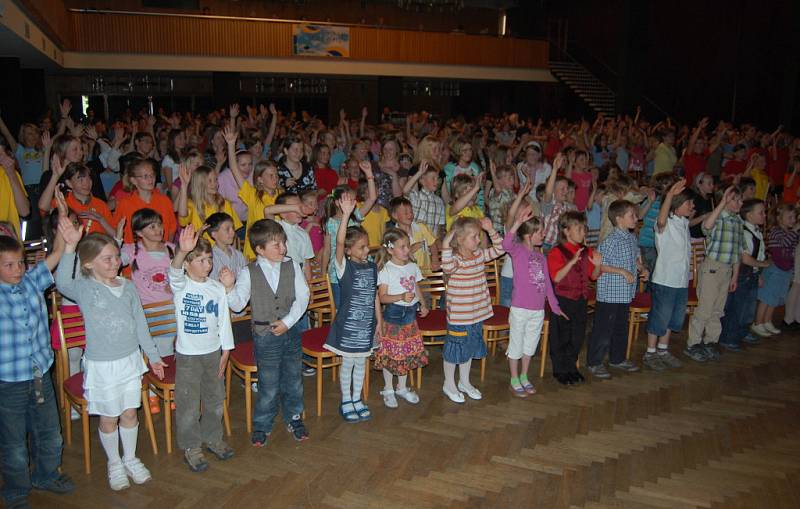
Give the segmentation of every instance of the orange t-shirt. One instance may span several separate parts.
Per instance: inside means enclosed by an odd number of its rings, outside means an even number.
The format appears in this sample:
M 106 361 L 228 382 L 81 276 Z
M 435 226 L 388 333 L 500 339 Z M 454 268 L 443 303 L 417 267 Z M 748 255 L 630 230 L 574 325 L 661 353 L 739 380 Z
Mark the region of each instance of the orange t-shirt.
M 87 204 L 81 203 L 71 191 L 65 198 L 65 202 L 70 209 L 80 216 L 82 212 L 93 211 L 104 218 L 109 225 L 113 225 L 114 223 L 110 210 L 105 202 L 93 196 L 92 196 Z M 85 233 L 108 233 L 99 221 L 88 219 L 80 218 L 81 224 L 85 226 Z M 55 199 L 51 203 L 51 210 L 57 207 Z
M 131 220 L 134 213 L 138 210 L 145 208 L 149 208 L 159 213 L 162 218 L 164 229 L 164 240 L 168 242 L 172 240 L 177 230 L 177 219 L 173 208 L 173 204 L 171 200 L 157 190 L 153 190 L 151 195 L 150 202 L 146 202 L 139 196 L 138 192 L 134 192 L 129 195 L 119 199 L 114 214 L 112 223 L 115 227 L 123 216 L 126 220 L 124 231 L 124 243 L 134 243 L 134 236 L 131 227 Z

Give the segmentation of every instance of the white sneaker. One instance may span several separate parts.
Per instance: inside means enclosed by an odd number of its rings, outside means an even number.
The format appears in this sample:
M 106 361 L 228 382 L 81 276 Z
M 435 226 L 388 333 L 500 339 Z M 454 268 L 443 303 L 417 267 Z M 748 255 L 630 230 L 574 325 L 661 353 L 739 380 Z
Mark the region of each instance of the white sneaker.
M 395 391 L 391 389 L 387 390 L 379 392 L 383 396 L 383 400 L 386 407 L 394 409 L 398 407 L 398 403 L 395 396 Z
M 108 465 L 108 475 L 109 485 L 112 490 L 117 491 L 129 488 L 130 484 L 126 473 L 126 469 L 122 462 L 119 462 Z
M 81 419 L 81 414 L 74 409 L 76 408 L 72 408 L 71 411 L 70 415 L 70 419 L 73 421 L 76 421 Z
M 138 484 L 142 484 L 148 481 L 152 478 L 149 471 L 138 458 L 134 457 L 133 459 L 127 460 L 123 460 L 124 470 L 134 483 Z
M 775 327 L 772 322 L 765 322 L 765 323 L 761 325 L 763 326 L 765 330 L 766 330 L 774 335 L 780 334 L 781 330 Z
M 466 385 L 459 381 L 458 385 L 458 389 L 463 392 L 467 394 L 471 399 L 476 400 L 481 400 L 482 396 L 481 392 L 473 386 L 469 385 Z
M 253 393 L 257 393 L 258 391 L 258 383 L 256 382 L 251 382 L 251 390 Z
M 396 391 L 395 394 L 411 404 L 415 404 L 419 403 L 419 396 L 414 391 L 404 387 L 404 388 Z
M 772 336 L 772 333 L 764 327 L 764 324 L 752 324 L 750 328 L 751 332 L 761 337 L 768 337 Z
M 444 385 L 443 390 L 444 394 L 452 401 L 455 403 L 463 404 L 465 401 L 464 395 L 460 392 L 456 391 L 457 392 L 450 392 Z

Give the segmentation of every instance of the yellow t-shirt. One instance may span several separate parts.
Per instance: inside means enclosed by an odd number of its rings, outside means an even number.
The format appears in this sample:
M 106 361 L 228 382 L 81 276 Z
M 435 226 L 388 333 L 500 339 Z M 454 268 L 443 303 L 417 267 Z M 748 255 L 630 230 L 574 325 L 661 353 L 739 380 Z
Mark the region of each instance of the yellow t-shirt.
M 382 239 L 385 229 L 386 222 L 390 219 L 388 212 L 381 206 L 375 204 L 361 223 L 361 225 L 367 232 L 369 240 L 369 246 L 378 246 L 382 243 Z
M 247 260 L 252 260 L 256 258 L 256 255 L 249 243 L 249 230 L 252 224 L 259 220 L 264 219 L 265 215 L 264 211 L 265 207 L 274 205 L 279 193 L 276 191 L 274 195 L 271 195 L 267 192 L 263 193 L 261 199 L 258 198 L 256 188 L 251 184 L 245 180 L 239 191 L 238 196 L 247 207 L 248 211 L 247 216 L 247 228 L 245 237 L 243 254 Z
M 15 231 L 18 236 L 20 235 L 20 218 L 14 198 L 12 185 L 4 168 L 0 165 L 0 221 L 4 221 L 9 223 L 13 226 Z M 16 173 L 19 184 L 25 194 L 23 181 L 19 173 Z
M 431 232 L 427 225 L 420 223 L 413 222 L 411 225 L 411 229 L 412 233 L 411 240 L 412 245 L 421 242 L 425 243 L 414 254 L 415 259 L 418 266 L 422 271 L 430 270 L 431 266 L 430 246 L 435 243 L 437 239 Z
M 751 177 L 755 182 L 756 186 L 755 189 L 755 193 L 754 197 L 761 200 L 766 200 L 767 195 L 769 188 L 769 178 L 767 174 L 761 170 L 754 169 L 751 173 Z
M 482 210 L 477 205 L 473 205 L 463 208 L 459 213 L 454 216 L 450 214 L 451 207 L 449 204 L 446 208 L 446 228 L 448 232 L 452 225 L 458 218 L 463 217 L 473 218 L 480 219 L 485 216 Z
M 191 223 L 198 232 L 201 229 L 206 218 L 215 213 L 220 212 L 228 214 L 233 220 L 234 229 L 238 229 L 242 227 L 242 223 L 238 216 L 233 210 L 231 204 L 228 200 L 224 200 L 222 207 L 218 209 L 208 204 L 204 205 L 204 218 L 201 218 L 197 211 L 193 202 L 189 199 L 187 209 L 189 215 L 179 218 L 180 224 L 183 228 Z

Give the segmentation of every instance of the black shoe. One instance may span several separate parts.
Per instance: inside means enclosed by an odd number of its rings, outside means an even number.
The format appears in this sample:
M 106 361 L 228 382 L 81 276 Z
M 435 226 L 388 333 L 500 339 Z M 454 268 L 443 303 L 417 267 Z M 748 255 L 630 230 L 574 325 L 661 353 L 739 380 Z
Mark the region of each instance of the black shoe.
M 568 385 L 574 385 L 578 383 L 577 377 L 576 377 L 574 373 L 567 373 L 565 375 Z
M 580 371 L 576 370 L 573 374 L 574 377 L 578 383 L 582 383 L 585 382 L 585 378 Z
M 567 376 L 563 373 L 556 373 L 553 375 L 560 384 L 565 385 L 569 385 L 570 381 L 569 383 Z

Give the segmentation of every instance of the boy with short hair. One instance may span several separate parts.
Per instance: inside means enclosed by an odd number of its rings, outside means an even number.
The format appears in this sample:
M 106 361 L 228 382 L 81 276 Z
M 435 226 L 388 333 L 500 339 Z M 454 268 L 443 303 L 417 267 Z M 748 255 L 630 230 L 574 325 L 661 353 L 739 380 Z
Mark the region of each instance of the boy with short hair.
M 219 274 L 222 269 L 226 267 L 234 274 L 237 274 L 247 263 L 243 253 L 235 248 L 234 244 L 236 237 L 236 231 L 234 225 L 233 218 L 225 212 L 218 212 L 209 216 L 204 222 L 207 227 L 205 231 L 214 242 L 212 249 L 212 257 L 213 265 L 209 278 L 219 281 Z
M 313 210 L 307 210 L 297 193 L 282 193 L 276 200 L 276 204 L 266 209 L 268 215 L 281 215 L 278 221 L 286 235 L 286 255 L 303 269 L 305 280 L 311 280 L 311 268 L 310 261 L 315 257 L 309 233 L 300 224 L 305 216 L 312 214 Z
M 310 292 L 299 264 L 286 257 L 286 232 L 275 220 L 266 219 L 258 221 L 251 226 L 249 240 L 258 258 L 240 271 L 238 278 L 228 277 L 223 281 L 228 291 L 228 301 L 232 310 L 241 311 L 249 301 L 251 305 L 254 352 L 259 374 L 258 384 L 259 390 L 254 410 L 251 443 L 257 447 L 263 447 L 266 443 L 280 404 L 284 420 L 294 439 L 300 441 L 308 439 L 308 433 L 301 417 L 303 410 L 303 387 L 301 375 L 301 349 L 300 331 L 297 323 L 306 311 Z
M 444 234 L 445 218 L 445 212 L 446 206 L 442 198 L 436 194 L 440 184 L 439 171 L 422 161 L 417 172 L 408 179 L 402 192 L 410 201 L 415 214 L 414 218 L 418 223 L 425 224 L 437 238 Z M 420 189 L 415 188 L 419 181 Z
M 184 450 L 184 460 L 192 472 L 202 472 L 209 468 L 202 449 L 202 444 L 220 460 L 227 460 L 234 455 L 233 449 L 224 442 L 222 432 L 223 407 L 225 398 L 224 376 L 230 350 L 235 348 L 225 288 L 220 282 L 210 278 L 212 259 L 212 247 L 190 224 L 181 233 L 178 249 L 170 265 L 169 279 L 175 305 L 175 313 L 177 324 L 175 389 L 177 437 L 178 447 Z M 232 274 L 227 267 L 220 271 L 220 279 L 233 278 Z
M 626 359 L 627 345 L 629 305 L 636 294 L 639 272 L 647 275 L 647 270 L 643 266 L 636 236 L 632 231 L 637 225 L 637 205 L 625 200 L 617 200 L 609 205 L 608 216 L 614 228 L 600 244 L 597 251 L 602 255 L 601 274 L 597 282 L 596 301 L 593 326 L 587 350 L 587 367 L 594 377 L 600 379 L 612 378 L 602 361 L 608 354 L 610 367 L 627 372 L 639 372 L 639 367 L 631 361 Z
M 489 216 L 492 220 L 495 230 L 502 234 L 505 232 L 505 221 L 508 208 L 515 198 L 514 187 L 514 170 L 511 166 L 505 165 L 495 168 L 495 163 L 490 160 L 490 168 L 492 175 L 492 181 L 487 184 L 487 200 Z
M 439 270 L 439 250 L 437 239 L 426 225 L 415 221 L 412 202 L 404 197 L 396 197 L 390 202 L 389 210 L 394 226 L 407 234 L 409 238 L 411 247 L 410 253 L 421 271 Z
M 32 487 L 57 493 L 68 493 L 74 490 L 74 483 L 58 470 L 61 463 L 62 441 L 59 416 L 50 371 L 53 361 L 44 291 L 55 283 L 51 271 L 55 269 L 61 257 L 63 241 L 59 232 L 54 250 L 41 262 L 27 272 L 23 247 L 17 239 L 0 235 L 0 344 L 4 353 L 0 361 L 0 426 L 3 431 L 0 435 L 0 471 L 3 477 L 2 498 L 6 507 L 28 507 L 27 498 Z M 36 467 L 31 475 L 29 462 Z M 65 216 L 62 221 L 69 221 Z
M 542 248 L 545 253 L 548 253 L 552 247 L 558 243 L 559 233 L 559 219 L 563 213 L 577 209 L 576 206 L 568 201 L 568 179 L 562 176 L 558 176 L 558 171 L 563 168 L 566 163 L 566 159 L 563 154 L 559 153 L 556 157 L 553 163 L 553 169 L 547 181 L 541 204 L 541 212 L 543 220 L 544 239 Z

